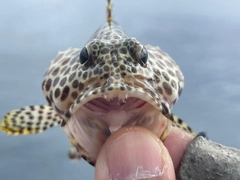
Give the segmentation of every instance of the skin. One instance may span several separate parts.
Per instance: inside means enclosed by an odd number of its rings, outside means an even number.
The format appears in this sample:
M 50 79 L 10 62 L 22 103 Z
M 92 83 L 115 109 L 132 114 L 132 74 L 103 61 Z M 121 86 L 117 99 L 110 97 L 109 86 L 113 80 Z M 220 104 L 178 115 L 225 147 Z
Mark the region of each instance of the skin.
M 124 127 L 120 129 L 109 137 L 101 149 L 96 163 L 95 176 L 95 180 L 107 179 L 118 179 L 123 180 L 132 179 L 136 173 L 137 167 L 142 166 L 144 170 L 150 172 L 151 177 L 142 175 L 138 172 L 139 176 L 134 179 L 141 179 L 168 180 L 172 180 L 176 179 L 179 169 L 182 158 L 185 153 L 187 148 L 195 136 L 193 136 L 177 128 L 173 128 L 166 140 L 162 143 L 157 136 L 150 131 L 144 128 L 134 126 L 136 127 Z M 161 172 L 155 173 L 156 166 Z

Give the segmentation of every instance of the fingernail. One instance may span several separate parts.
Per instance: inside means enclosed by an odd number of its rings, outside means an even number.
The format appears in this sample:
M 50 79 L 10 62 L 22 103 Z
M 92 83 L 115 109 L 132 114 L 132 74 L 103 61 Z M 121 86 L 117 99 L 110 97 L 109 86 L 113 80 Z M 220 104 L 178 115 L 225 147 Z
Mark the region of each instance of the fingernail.
M 162 176 L 164 172 L 164 167 L 161 148 L 159 144 L 151 135 L 138 133 L 128 133 L 121 136 L 115 141 L 113 143 L 108 150 L 107 161 L 109 169 L 109 173 L 112 179 L 126 180 L 129 179 L 142 179 L 146 178 L 151 179 L 157 177 Z

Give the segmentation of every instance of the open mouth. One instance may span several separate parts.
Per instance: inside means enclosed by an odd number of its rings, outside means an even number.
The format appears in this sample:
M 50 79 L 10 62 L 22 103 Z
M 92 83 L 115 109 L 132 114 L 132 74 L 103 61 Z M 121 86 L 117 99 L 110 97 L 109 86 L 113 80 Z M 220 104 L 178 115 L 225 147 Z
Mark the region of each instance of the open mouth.
M 137 120 L 143 116 L 143 114 L 142 113 L 147 102 L 139 98 L 134 97 L 130 97 L 126 99 L 122 100 L 117 97 L 114 98 L 110 100 L 108 100 L 104 98 L 98 98 L 88 101 L 90 102 L 85 103 L 82 109 L 88 114 L 89 119 L 98 119 L 95 121 L 101 121 L 98 123 L 102 123 L 107 125 L 111 133 L 115 132 L 117 130 L 121 127 L 125 125 L 134 125 L 133 121 L 139 121 Z
M 139 91 L 139 89 L 136 89 L 130 93 L 126 94 L 126 92 L 117 90 L 100 94 L 93 95 L 85 97 L 84 100 L 80 101 L 72 106 L 72 115 L 65 126 L 63 128 L 69 137 L 74 137 L 74 138 L 78 144 L 76 147 L 81 147 L 79 151 L 83 151 L 84 148 L 84 154 L 88 157 L 94 162 L 102 145 L 109 136 L 120 128 L 124 126 L 141 126 L 151 130 L 158 136 L 160 137 L 169 124 L 163 117 L 160 107 L 162 101 L 156 102 L 156 99 L 148 93 L 144 91 Z
M 100 112 L 105 113 L 109 112 L 113 110 L 119 110 L 128 111 L 140 108 L 147 102 L 143 100 L 138 98 L 132 97 L 128 98 L 124 100 L 121 100 L 116 97 L 110 100 L 106 100 L 105 98 L 97 98 L 90 101 L 83 105 L 86 107 L 86 108 L 92 111 L 96 111 Z

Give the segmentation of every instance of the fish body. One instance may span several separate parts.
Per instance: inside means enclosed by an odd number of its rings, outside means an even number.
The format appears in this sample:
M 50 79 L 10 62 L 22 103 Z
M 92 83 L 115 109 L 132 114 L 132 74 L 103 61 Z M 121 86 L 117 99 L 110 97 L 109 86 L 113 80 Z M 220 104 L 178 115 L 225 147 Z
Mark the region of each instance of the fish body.
M 142 126 L 147 128 L 154 132 L 163 141 L 169 133 L 172 126 L 176 126 L 191 134 L 196 135 L 182 120 L 171 114 L 171 109 L 178 99 L 182 91 L 184 84 L 184 77 L 179 67 L 173 59 L 159 48 L 149 45 L 143 45 L 136 38 L 127 36 L 123 31 L 121 27 L 113 23 L 106 23 L 95 32 L 83 49 L 74 48 L 70 48 L 59 53 L 51 62 L 42 82 L 42 89 L 48 103 L 47 105 L 28 106 L 23 108 L 14 110 L 5 115 L 0 128 L 6 133 L 15 135 L 24 134 L 32 134 L 41 132 L 49 128 L 59 124 L 66 133 L 73 146 L 69 152 L 70 159 L 78 159 L 82 157 L 94 166 L 99 151 L 106 139 L 113 133 L 123 126 Z

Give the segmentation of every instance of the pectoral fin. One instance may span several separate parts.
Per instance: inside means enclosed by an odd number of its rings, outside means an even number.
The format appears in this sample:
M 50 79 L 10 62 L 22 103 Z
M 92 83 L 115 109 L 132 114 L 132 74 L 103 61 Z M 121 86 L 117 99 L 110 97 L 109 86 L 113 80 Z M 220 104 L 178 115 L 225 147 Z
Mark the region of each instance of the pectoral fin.
M 18 109 L 13 110 L 6 114 L 3 119 L 1 125 L 1 130 L 6 133 L 8 134 L 17 135 L 26 134 L 24 135 L 39 133 L 49 128 L 57 125 L 61 123 L 61 118 L 53 109 L 53 108 L 48 105 L 37 105 L 35 106 L 28 106 Z
M 173 127 L 176 127 L 181 129 L 193 135 L 194 136 L 196 136 L 196 134 L 184 121 L 177 116 L 173 114 L 172 113 L 169 119 L 173 122 L 172 123 Z

